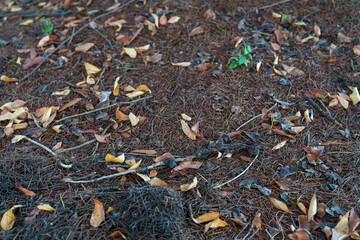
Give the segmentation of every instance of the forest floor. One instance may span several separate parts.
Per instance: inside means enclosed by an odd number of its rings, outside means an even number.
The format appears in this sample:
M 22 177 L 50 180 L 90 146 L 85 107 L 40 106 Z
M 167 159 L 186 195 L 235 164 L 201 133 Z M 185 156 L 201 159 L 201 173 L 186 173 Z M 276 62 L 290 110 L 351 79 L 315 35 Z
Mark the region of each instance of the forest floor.
M 1 239 L 281 239 L 359 239 L 360 187 L 360 113 L 359 109 L 360 69 L 360 7 L 357 0 L 213 1 L 134 1 L 92 0 L 86 1 L 34 0 L 22 1 L 8 0 L 0 2 L 0 193 Z

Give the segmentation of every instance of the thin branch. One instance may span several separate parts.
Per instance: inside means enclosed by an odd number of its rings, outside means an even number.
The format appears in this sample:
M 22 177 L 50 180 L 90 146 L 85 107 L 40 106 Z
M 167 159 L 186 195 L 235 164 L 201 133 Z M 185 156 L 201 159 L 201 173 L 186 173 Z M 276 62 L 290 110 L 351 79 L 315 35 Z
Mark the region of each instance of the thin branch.
M 73 118 L 80 116 L 86 115 L 91 113 L 103 110 L 110 108 L 111 108 L 120 104 L 130 104 L 147 99 L 152 97 L 153 96 L 148 96 L 146 97 L 137 99 L 132 101 L 126 102 L 117 102 L 104 107 L 100 108 L 85 112 L 73 115 L 66 117 L 63 118 L 55 121 L 55 123 L 57 123 L 68 119 Z
M 131 0 L 126 3 L 110 11 L 100 15 L 91 20 L 90 22 L 84 25 L 80 28 L 74 33 L 69 37 L 60 43 L 58 47 L 54 49 L 54 50 L 44 57 L 44 59 L 28 74 L 24 76 L 21 80 L 23 81 L 27 79 L 30 76 L 38 69 L 42 66 L 42 65 L 51 55 L 59 50 L 65 43 L 69 41 L 81 31 L 89 26 L 91 22 L 103 17 L 111 14 L 116 11 L 129 5 L 134 2 L 135 2 L 135 0 Z
M 260 115 L 257 115 L 250 119 L 246 122 L 237 128 L 236 131 L 238 131 L 238 130 L 254 120 L 262 116 L 262 114 L 258 114 Z M 277 107 L 277 103 L 275 103 L 272 107 L 268 109 L 268 111 L 272 110 L 276 105 Z
M 221 187 L 235 180 L 241 176 L 246 173 L 246 171 L 250 168 L 257 158 L 258 158 L 259 154 L 256 155 L 256 156 L 244 171 L 243 171 L 238 175 L 230 180 L 226 182 L 215 186 L 214 189 L 220 188 Z
M 293 0 L 282 0 L 284 1 L 280 1 L 269 5 L 258 8 L 260 10 L 270 8 L 277 5 L 285 3 L 292 1 Z
M 51 150 L 47 147 L 38 142 L 35 142 L 37 141 L 31 139 L 27 137 L 25 139 L 32 143 L 33 143 L 38 146 L 42 148 L 50 153 L 54 156 L 56 156 L 56 153 Z
M 68 178 L 64 178 L 63 181 L 69 183 L 73 183 L 77 184 L 79 183 L 81 184 L 86 183 L 90 183 L 97 182 L 103 180 L 117 177 L 126 175 L 132 173 L 138 172 L 142 172 L 153 169 L 157 167 L 165 165 L 165 163 L 163 162 L 159 162 L 149 166 L 140 168 L 134 170 L 126 171 L 105 176 L 88 180 L 83 180 L 75 181 Z M 196 157 L 194 156 L 187 156 L 189 157 L 181 158 L 174 158 L 175 162 L 181 162 L 190 158 Z
M 96 139 L 92 139 L 77 146 L 65 149 L 59 150 L 58 149 L 57 153 L 61 153 L 73 150 L 84 147 L 85 146 L 92 143 L 97 141 Z M 105 134 L 107 135 L 103 135 L 106 137 L 110 136 L 112 134 Z

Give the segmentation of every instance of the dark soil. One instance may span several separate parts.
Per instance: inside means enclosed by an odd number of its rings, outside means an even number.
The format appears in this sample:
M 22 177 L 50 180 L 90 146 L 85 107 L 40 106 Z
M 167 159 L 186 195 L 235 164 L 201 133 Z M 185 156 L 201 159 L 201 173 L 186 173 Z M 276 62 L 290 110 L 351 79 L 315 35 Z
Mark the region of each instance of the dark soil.
M 308 207 L 311 198 L 316 191 L 317 202 L 327 204 L 326 216 L 316 215 L 315 222 L 336 224 L 340 217 L 352 208 L 360 215 L 360 150 L 359 146 L 360 128 L 359 104 L 354 106 L 350 101 L 348 110 L 339 105 L 329 109 L 331 117 L 323 115 L 332 98 L 307 97 L 312 89 L 318 89 L 331 94 L 352 94 L 348 86 L 360 88 L 360 58 L 353 51 L 353 45 L 360 45 L 360 7 L 357 1 L 347 0 L 290 1 L 272 6 L 276 1 L 152 1 L 132 3 L 127 7 L 96 20 L 99 26 L 111 17 L 127 20 L 120 32 L 116 32 L 116 27 L 86 28 L 74 36 L 28 77 L 24 79 L 38 64 L 26 70 L 16 62 L 20 56 L 23 65 L 30 53 L 19 53 L 19 49 L 34 48 L 39 56 L 46 56 L 45 50 L 51 47 L 56 48 L 68 37 L 91 19 L 104 13 L 115 3 L 109 0 L 74 1 L 69 9 L 63 9 L 63 1 L 51 0 L 44 8 L 37 5 L 40 1 L 16 1 L 22 10 L 15 13 L 9 12 L 7 3 L 0 2 L 0 64 L 1 74 L 21 80 L 14 82 L 0 81 L 0 105 L 16 100 L 24 100 L 31 114 L 43 107 L 62 106 L 78 97 L 84 98 L 78 103 L 57 114 L 54 121 L 46 128 L 37 127 L 33 120 L 28 119 L 29 126 L 6 137 L 5 128 L 9 121 L 0 121 L 0 213 L 4 213 L 15 205 L 24 205 L 14 211 L 16 218 L 14 227 L 9 231 L 2 230 L 0 239 L 108 239 L 109 234 L 120 231 L 130 239 L 271 239 L 272 232 L 280 232 L 273 239 L 287 238 L 292 232 L 291 227 L 299 228 L 298 216 L 303 214 L 297 205 L 298 197 Z M 180 186 L 198 179 L 197 187 L 189 191 L 150 189 L 140 176 L 133 174 L 90 183 L 65 183 L 64 179 L 89 180 L 113 174 L 110 163 L 105 160 L 106 154 L 119 155 L 124 152 L 127 159 L 142 160 L 141 168 L 153 164 L 154 158 L 168 152 L 177 158 L 197 155 L 194 159 L 202 162 L 201 168 L 185 170 L 174 176 L 169 167 L 157 167 L 158 178 L 173 186 Z M 116 43 L 116 34 L 131 36 L 141 27 L 134 19 L 140 15 L 152 18 L 148 11 L 150 6 L 168 9 L 167 17 L 180 16 L 180 22 L 159 27 L 154 35 L 145 27 L 128 47 L 138 47 L 150 44 L 151 48 L 133 59 L 121 52 L 123 45 Z M 110 134 L 107 143 L 95 142 L 70 151 L 58 152 L 56 158 L 39 146 L 25 140 L 15 143 L 10 140 L 17 134 L 24 135 L 50 148 L 62 141 L 61 150 L 78 146 L 84 142 L 95 139 L 94 133 L 99 135 Z M 229 59 L 240 51 L 232 41 L 236 36 L 245 37 L 244 42 L 252 47 L 253 58 L 248 67 L 229 68 Z M 116 119 L 116 106 L 57 122 L 62 118 L 87 112 L 89 103 L 97 109 L 106 106 L 119 101 L 118 107 L 126 114 L 132 113 L 146 118 L 134 127 L 129 121 L 119 122 L 116 130 L 112 125 Z M 203 232 L 205 224 L 197 224 L 191 219 L 208 212 L 218 212 L 228 226 Z M 93 198 L 101 201 L 106 209 L 113 207 L 115 211 L 106 214 L 105 221 L 96 229 L 89 224 L 94 205 Z M 292 123 L 306 128 L 291 138 L 275 133 L 271 128 L 286 130 L 286 117 L 294 116 L 299 110 L 302 116 Z M 125 96 L 123 89 L 127 86 L 147 85 L 151 92 L 137 98 L 150 97 L 130 104 L 120 104 L 133 100 Z M 182 112 L 191 117 L 190 126 L 200 122 L 199 133 L 203 137 L 192 140 L 183 133 L 180 122 Z M 97 88 L 90 84 L 82 92 L 76 84 L 86 79 L 85 61 L 105 70 L 94 75 Z M 45 26 L 38 16 L 44 15 L 54 26 L 54 42 L 44 47 L 37 47 L 38 42 L 46 35 L 42 30 Z M 304 71 L 302 76 L 279 76 L 273 71 L 274 53 L 280 58 L 277 68 L 283 70 L 281 63 Z M 118 96 L 111 94 L 107 102 L 101 104 L 95 90 L 112 92 L 115 79 L 125 73 L 120 82 L 120 92 Z M 294 16 L 296 20 L 305 22 L 307 26 L 297 27 L 272 17 L 272 12 Z M 314 164 L 308 161 L 305 150 L 324 144 L 324 150 Z M 34 219 L 26 221 L 40 203 L 49 203 L 55 212 L 40 211 Z M 284 201 L 292 214 L 274 208 L 268 196 Z M 314 35 L 314 24 L 321 27 L 320 41 L 299 42 L 304 38 Z M 262 228 L 256 232 L 250 225 L 257 211 L 261 213 Z M 308 229 L 312 239 L 326 239 L 321 227 Z M 85 20 L 74 27 L 66 27 L 63 21 L 72 16 Z M 143 58 L 158 53 L 163 55 L 160 62 L 144 64 Z M 94 47 L 85 53 L 74 52 L 75 47 L 86 43 L 95 43 Z M 213 188 L 235 177 L 244 171 L 257 154 L 257 159 L 241 177 L 219 188 Z M 276 28 L 289 33 L 289 38 L 279 42 L 274 32 Z M 28 197 L 16 187 L 16 182 L 37 195 Z M 189 37 L 189 33 L 197 26 L 204 27 L 204 33 Z M 210 8 L 216 13 L 216 19 L 207 19 L 202 15 Z M 157 154 L 130 153 L 137 149 L 155 150 Z M 51 94 L 68 88 L 72 90 L 66 97 Z M 312 122 L 305 122 L 304 113 L 308 108 L 313 118 Z M 190 67 L 172 66 L 173 62 L 192 62 Z M 197 70 L 196 65 L 211 63 L 211 67 L 204 71 Z M 338 37 L 339 32 L 351 38 L 352 42 L 343 42 Z M 288 143 L 278 150 L 271 149 L 286 138 Z M 281 51 L 275 51 L 269 43 L 279 43 Z M 28 19 L 34 19 L 34 23 L 24 26 L 19 24 Z M 61 132 L 57 133 L 51 127 L 62 123 Z M 222 147 L 210 144 L 216 141 L 226 141 Z M 275 182 L 286 184 L 288 189 L 281 188 Z M 255 70 L 258 61 L 262 62 L 260 70 Z M 239 148 L 239 144 L 246 144 L 250 149 Z M 216 158 L 217 151 L 222 151 L 222 158 Z M 280 171 L 285 171 L 285 176 L 279 176 Z M 167 229 L 172 233 L 160 234 Z M 332 43 L 337 47 L 330 51 Z M 223 157 L 229 153 L 233 153 L 231 157 Z M 263 113 L 244 125 L 248 120 Z M 149 175 L 149 170 L 141 172 Z

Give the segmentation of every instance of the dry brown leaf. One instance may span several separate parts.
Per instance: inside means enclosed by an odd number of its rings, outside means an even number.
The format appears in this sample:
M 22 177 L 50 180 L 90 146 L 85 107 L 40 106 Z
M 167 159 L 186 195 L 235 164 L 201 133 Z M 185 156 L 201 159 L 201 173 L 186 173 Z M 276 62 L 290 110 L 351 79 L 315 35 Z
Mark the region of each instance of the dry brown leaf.
M 149 177 L 152 178 L 156 176 L 157 176 L 158 172 L 157 174 L 157 170 L 151 170 L 149 174 Z
M 286 212 L 291 214 L 292 213 L 288 208 L 286 204 L 282 201 L 276 199 L 272 197 L 270 197 L 270 200 L 274 206 L 274 207 L 278 209 Z
M 190 138 L 190 139 L 195 140 L 196 140 L 196 136 L 185 121 L 184 120 L 180 120 L 183 132 L 186 133 L 184 134 Z
M 200 223 L 204 223 L 207 222 L 212 221 L 219 218 L 220 215 L 219 212 L 210 212 L 205 214 L 204 214 L 195 219 L 193 219 L 194 222 L 200 224 Z
M 16 187 L 27 196 L 34 196 L 37 194 L 35 193 L 34 192 L 22 187 L 20 184 L 21 183 L 15 183 Z
M 195 161 L 184 161 L 182 162 L 172 170 L 172 172 L 181 171 L 181 170 L 190 169 L 199 169 L 201 167 L 202 163 L 203 162 Z
M 343 216 L 341 218 L 337 224 L 333 230 L 332 228 L 332 239 L 335 240 L 342 240 L 347 238 L 349 234 L 348 222 L 348 218 L 350 213 L 350 211 Z
M 15 216 L 13 212 L 13 209 L 9 209 L 11 210 L 7 210 L 3 215 L 1 221 L 1 226 L 4 231 L 6 231 L 11 230 L 15 222 Z
M 198 27 L 194 28 L 190 33 L 189 36 L 192 37 L 192 36 L 200 34 L 204 32 L 204 31 L 203 27 Z
M 85 44 L 78 46 L 75 48 L 75 52 L 80 52 L 85 53 L 95 45 L 94 43 L 85 43 Z
M 64 3 L 64 7 L 65 9 L 69 9 L 71 6 L 72 0 L 65 0 Z
M 108 142 L 107 138 L 105 136 L 97 135 L 99 134 L 94 134 L 97 141 L 101 143 L 105 143 Z
M 215 20 L 216 19 L 216 15 L 214 11 L 212 9 L 208 9 L 204 14 L 203 16 L 204 16 L 206 20 L 211 19 L 211 20 Z
M 47 204 L 41 204 L 36 207 L 40 210 L 42 210 L 50 212 L 56 211 L 55 210 L 51 205 Z
M 107 154 L 105 157 L 105 160 L 109 162 L 122 163 L 125 161 L 125 154 L 122 154 L 117 157 L 116 157 L 111 154 Z
M 90 221 L 91 226 L 96 227 L 98 227 L 105 219 L 105 213 L 103 205 L 101 202 L 93 198 L 95 206 Z
M 279 51 L 281 48 L 281 46 L 277 43 L 271 43 L 272 48 L 276 51 Z
M 155 63 L 159 62 L 162 58 L 163 55 L 158 53 L 159 54 L 155 54 L 152 56 L 146 56 L 144 60 L 145 60 L 149 62 Z
M 355 45 L 353 48 L 354 53 L 359 56 L 360 56 L 360 45 Z
M 155 158 L 154 161 L 154 162 L 159 163 L 157 162 L 162 162 L 168 159 L 174 159 L 174 156 L 170 153 L 166 152 L 168 153 L 165 153 L 161 156 Z
M 59 109 L 59 113 L 60 112 L 74 105 L 82 100 L 84 98 L 76 98 L 72 100 Z
M 288 235 L 289 239 L 294 240 L 311 240 L 312 238 L 308 235 L 308 231 L 307 231 L 303 229 L 297 229 L 295 233 L 289 234 Z
M 279 181 L 274 181 L 279 187 L 280 189 L 286 191 L 290 191 L 290 188 L 287 183 Z
M 149 182 L 150 186 L 155 187 L 168 187 L 169 189 L 170 185 L 160 179 L 156 177 L 152 178 Z
M 127 240 L 126 236 L 122 233 L 119 231 L 114 231 L 114 232 L 108 235 L 107 237 L 110 238 L 118 239 L 120 240 L 122 237 L 122 239 Z M 121 237 L 121 238 L 117 238 L 117 237 Z
M 295 137 L 285 131 L 281 129 L 279 129 L 273 128 L 272 131 L 277 134 L 284 136 L 286 136 L 290 138 L 295 139 Z
M 84 62 L 85 70 L 86 68 L 87 75 L 92 74 L 94 74 L 100 72 L 101 70 L 102 69 L 98 68 L 95 66 L 87 62 Z
M 15 78 L 10 78 L 5 75 L 2 75 L 0 79 L 2 81 L 6 82 L 10 82 L 19 81 L 19 79 Z
M 12 103 L 12 107 L 16 109 L 17 108 L 19 108 L 25 105 L 26 103 L 26 101 L 20 100 L 16 99 L 18 100 L 16 100 Z
M 309 221 L 313 220 L 314 217 L 317 211 L 317 205 L 316 192 L 314 192 L 313 197 L 311 199 L 307 215 L 307 220 Z
M 307 126 L 297 126 L 295 127 L 291 127 L 291 130 L 297 134 L 303 131 L 306 127 Z
M 214 229 L 220 227 L 224 227 L 228 225 L 229 224 L 224 221 L 218 218 L 219 219 L 216 219 L 213 221 L 205 225 L 205 231 L 203 232 L 207 232 L 210 228 Z
M 160 18 L 159 21 L 160 25 L 167 25 L 167 18 L 165 14 L 165 11 Z
M 261 229 L 262 224 L 261 217 L 260 219 L 261 215 L 261 214 L 259 211 L 255 216 L 253 220 L 252 219 L 252 224 L 255 228 L 260 229 Z
M 196 68 L 195 66 L 196 70 L 201 71 L 205 71 L 211 67 L 212 65 L 209 63 L 204 63 L 206 64 L 201 64 L 196 66 Z
M 195 177 L 193 180 L 193 182 L 189 184 L 184 184 L 180 186 L 180 190 L 183 191 L 188 191 L 196 187 L 198 182 L 197 178 Z
M 319 26 L 315 24 L 314 29 L 315 35 L 318 37 L 320 37 L 321 33 L 321 30 Z
M 360 223 L 360 219 L 356 213 L 353 208 L 351 208 L 348 221 L 349 232 L 350 234 L 354 232 L 356 230 Z
M 180 17 L 176 16 L 172 16 L 168 21 L 169 24 L 173 24 L 178 22 L 180 19 Z
M 155 150 L 138 149 L 136 150 L 130 151 L 133 153 L 139 153 L 153 155 L 157 154 L 157 151 Z
M 116 111 L 116 119 L 120 121 L 128 121 L 130 120 L 129 116 L 125 114 L 118 109 Z
M 350 38 L 346 36 L 342 33 L 338 33 L 338 38 L 340 41 L 349 43 L 352 42 L 352 38 Z
M 316 147 L 311 147 L 308 151 L 307 149 L 307 154 L 306 156 L 310 164 L 316 165 L 316 159 L 317 161 L 320 155 L 323 151 L 324 150 L 324 146 L 318 146 Z

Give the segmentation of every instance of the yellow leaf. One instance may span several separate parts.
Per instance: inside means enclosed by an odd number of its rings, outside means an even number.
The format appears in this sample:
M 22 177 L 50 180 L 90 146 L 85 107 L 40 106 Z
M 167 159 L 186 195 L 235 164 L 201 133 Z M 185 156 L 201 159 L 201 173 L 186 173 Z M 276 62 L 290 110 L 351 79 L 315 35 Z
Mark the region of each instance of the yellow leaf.
M 70 94 L 70 90 L 69 89 L 65 89 L 67 90 L 53 92 L 52 95 L 62 96 L 66 96 Z
M 282 201 L 276 199 L 272 197 L 270 197 L 270 200 L 274 206 L 276 208 L 280 210 L 284 211 L 288 213 L 292 213 L 288 208 L 286 204 Z
M 89 63 L 85 62 L 84 64 L 87 74 L 87 75 L 92 74 L 94 74 L 100 72 L 101 70 L 102 69 L 98 68 L 95 66 Z
M 349 103 L 347 100 L 342 97 L 338 95 L 337 97 L 341 105 L 346 109 L 348 109 Z
M 129 171 L 137 169 L 140 165 L 142 161 L 141 159 L 140 161 L 135 164 L 128 169 L 128 171 Z
M 140 91 L 134 91 L 134 92 L 126 94 L 127 97 L 132 98 L 134 98 L 142 95 L 146 92 Z
M 3 214 L 1 221 L 1 225 L 2 229 L 6 231 L 11 230 L 15 222 L 15 216 L 13 212 L 13 209 L 11 209 L 7 211 Z
M 184 120 L 189 121 L 193 120 L 192 119 L 191 117 L 183 113 L 182 112 L 181 116 Z
M 117 77 L 114 83 L 113 94 L 113 95 L 117 96 L 119 93 L 119 85 L 118 81 L 120 80 L 120 77 Z
M 194 181 L 190 184 L 184 184 L 180 186 L 180 190 L 183 191 L 188 191 L 196 187 L 198 182 L 197 178 L 196 177 L 192 180 Z
M 43 210 L 51 212 L 56 210 L 48 204 L 41 204 L 36 207 L 40 210 Z
M 152 178 L 149 182 L 150 186 L 155 187 L 168 187 L 169 189 L 170 185 L 169 184 L 156 177 Z
M 149 49 L 150 48 L 150 44 L 140 47 L 135 47 L 136 52 L 140 54 L 141 53 Z
M 96 227 L 98 227 L 105 219 L 105 214 L 103 204 L 99 201 L 95 199 L 94 200 L 95 207 L 91 217 L 90 222 L 91 226 Z
M 193 219 L 194 222 L 199 224 L 202 223 L 208 222 L 219 218 L 220 215 L 219 212 L 210 212 L 205 214 L 204 214 L 195 219 Z
M 2 75 L 0 79 L 1 80 L 5 82 L 10 82 L 19 81 L 19 79 L 15 78 L 10 78 L 4 75 Z
M 105 160 L 109 162 L 122 163 L 125 161 L 125 156 L 126 155 L 122 154 L 117 157 L 116 157 L 111 154 L 107 154 L 105 158 Z
M 128 115 L 125 114 L 118 109 L 116 111 L 116 119 L 118 119 L 120 121 L 128 121 L 130 120 Z
M 207 232 L 210 228 L 214 229 L 220 227 L 224 227 L 228 225 L 229 224 L 224 221 L 218 218 L 218 219 L 215 220 L 205 225 L 205 232 Z
M 52 127 L 53 130 L 58 133 L 62 130 L 59 129 L 63 126 L 61 123 L 60 125 L 56 125 Z
M 123 49 L 127 55 L 131 57 L 132 58 L 136 58 L 137 54 L 136 50 L 133 48 L 128 48 L 124 47 Z
M 314 192 L 312 199 L 311 199 L 308 211 L 307 218 L 308 216 L 308 221 L 312 220 L 317 211 L 317 205 L 316 192 Z
M 129 116 L 130 121 L 132 126 L 136 126 L 138 124 L 139 120 L 139 118 L 132 113 L 130 113 Z
M 273 69 L 275 73 L 281 76 L 285 75 L 284 76 L 288 73 L 286 71 L 282 71 L 277 69 L 277 68 L 274 67 Z
M 170 63 L 174 66 L 176 66 L 187 67 L 191 65 L 191 62 L 180 62 L 178 63 Z
M 145 85 L 140 85 L 139 87 L 134 90 L 134 92 L 139 91 L 147 92 L 151 93 L 151 90 Z
M 150 177 L 145 174 L 137 173 L 136 173 L 138 176 L 142 178 L 145 182 L 149 182 L 150 181 Z
M 20 25 L 27 26 L 35 22 L 34 21 L 33 19 L 29 19 L 25 21 L 20 23 Z
M 349 96 L 352 101 L 353 105 L 355 105 L 360 101 L 360 97 L 357 87 L 354 87 L 353 89 L 353 93 Z
M 190 139 L 195 140 L 196 138 L 196 136 L 185 121 L 184 120 L 180 120 L 181 122 L 182 129 L 186 136 L 188 136 Z
M 297 200 L 297 204 L 299 208 L 303 213 L 307 215 L 308 210 L 306 209 L 305 205 L 301 202 L 300 201 L 302 197 L 302 194 Z

